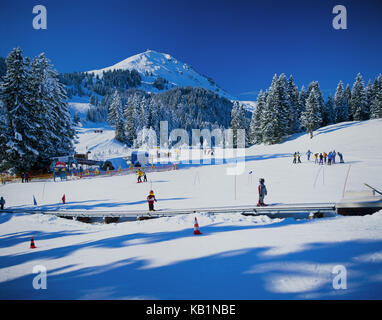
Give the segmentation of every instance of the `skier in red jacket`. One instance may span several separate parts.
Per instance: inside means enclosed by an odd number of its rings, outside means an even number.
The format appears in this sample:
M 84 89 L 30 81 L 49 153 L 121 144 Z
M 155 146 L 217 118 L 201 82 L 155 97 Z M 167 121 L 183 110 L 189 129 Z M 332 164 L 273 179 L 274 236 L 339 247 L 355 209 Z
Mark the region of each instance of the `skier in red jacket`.
M 147 199 L 149 206 L 149 211 L 155 211 L 154 206 L 154 201 L 157 202 L 157 201 L 154 194 L 153 190 L 150 190 L 148 197 L 147 195 Z
M 264 204 L 264 198 L 267 194 L 267 190 L 265 184 L 264 185 L 264 180 L 262 177 L 259 181 L 260 183 L 258 187 L 259 196 L 259 200 L 257 206 L 266 206 L 266 204 Z

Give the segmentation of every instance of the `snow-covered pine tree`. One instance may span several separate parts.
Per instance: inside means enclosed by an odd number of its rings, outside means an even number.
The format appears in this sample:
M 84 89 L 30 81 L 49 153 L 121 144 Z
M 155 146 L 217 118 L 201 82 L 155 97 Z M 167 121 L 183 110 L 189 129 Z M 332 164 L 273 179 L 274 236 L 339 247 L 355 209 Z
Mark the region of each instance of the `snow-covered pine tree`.
M 335 123 L 346 122 L 344 121 L 349 121 L 349 113 L 347 101 L 345 94 L 343 83 L 344 82 L 340 81 L 337 87 L 336 92 L 334 98 L 334 111 Z
M 309 84 L 307 92 L 309 97 L 311 91 L 314 90 L 316 99 L 318 104 L 320 116 L 322 120 L 320 126 L 326 125 L 327 123 L 327 118 L 325 112 L 325 105 L 323 96 L 318 81 L 314 81 Z
M 372 87 L 372 102 L 370 108 L 370 118 L 372 119 L 381 118 L 382 116 L 382 110 L 381 112 L 382 104 L 382 74 L 379 74 L 374 81 Z
M 319 98 L 319 94 L 316 93 L 316 88 L 312 88 L 309 95 L 308 99 L 306 101 L 306 108 L 305 112 L 302 113 L 301 118 L 301 123 L 302 125 L 310 135 L 311 140 L 313 137 L 313 131 L 321 126 L 322 120 Z
M 48 60 L 43 53 L 41 54 L 33 60 L 31 64 L 30 83 L 30 105 L 34 107 L 30 109 L 31 114 L 30 119 L 34 124 L 34 135 L 38 142 L 35 147 L 38 151 L 41 158 L 49 158 L 55 155 L 60 142 L 60 137 L 55 133 L 57 130 L 55 121 L 53 120 L 59 118 L 53 107 L 52 86 L 48 71 L 50 66 Z
M 370 112 L 370 117 L 371 119 L 375 119 L 382 118 L 382 90 L 379 90 L 375 96 L 371 105 Z
M 327 117 L 328 123 L 329 124 L 330 124 L 334 123 L 335 119 L 334 103 L 334 99 L 332 95 L 330 94 L 325 104 L 325 112 Z
M 298 118 L 300 120 L 301 115 L 305 110 L 306 99 L 308 98 L 308 94 L 305 89 L 305 86 L 303 85 L 299 93 L 298 104 L 299 107 L 298 114 L 299 115 Z
M 253 112 L 252 114 L 249 131 L 249 135 L 248 139 L 250 144 L 257 144 L 262 142 L 261 118 L 265 103 L 265 95 L 261 89 L 257 98 L 256 107 Z
M 366 99 L 366 95 L 364 86 L 364 82 L 361 74 L 359 73 L 358 73 L 354 84 L 351 93 L 350 108 L 352 115 L 353 120 L 358 121 L 363 120 L 367 120 L 369 117 L 369 112 Z
M 111 104 L 109 110 L 109 121 L 110 121 L 114 124 L 115 128 L 115 139 L 121 142 L 125 142 L 126 139 L 124 121 L 124 112 L 123 107 L 120 96 L 117 90 L 115 90 Z
M 274 75 L 272 82 L 267 94 L 265 103 L 263 111 L 261 115 L 261 125 L 262 139 L 263 143 L 269 144 L 273 144 L 281 142 L 285 134 L 285 126 L 281 126 L 280 115 L 281 112 L 278 107 L 279 103 L 277 91 L 277 75 Z
M 47 85 L 49 89 L 49 97 L 52 111 L 51 122 L 52 127 L 51 130 L 55 136 L 59 137 L 58 143 L 55 147 L 54 156 L 60 156 L 74 154 L 73 139 L 75 135 L 74 125 L 69 111 L 68 100 L 64 86 L 59 80 L 57 72 L 53 69 L 50 63 L 47 70 Z
M 290 75 L 288 82 L 287 88 L 287 92 L 289 108 L 289 123 L 290 133 L 294 133 L 299 131 L 300 127 L 300 123 L 299 119 L 301 114 L 299 104 L 299 94 L 298 89 L 294 82 L 292 75 Z
M 23 56 L 20 48 L 14 48 L 6 59 L 7 71 L 0 88 L 0 98 L 4 105 L 4 112 L 6 115 L 6 121 L 7 125 L 6 132 L 3 136 L 6 140 L 5 144 L 1 146 L 4 155 L 3 162 L 3 168 L 12 169 L 18 173 L 29 169 L 36 161 L 39 154 L 35 148 L 37 140 L 34 135 L 35 129 L 31 121 L 32 117 L 31 112 L 31 107 L 29 103 L 30 77 L 30 72 L 29 67 Z
M 369 111 L 370 114 L 371 105 L 373 101 L 374 96 L 373 95 L 373 85 L 371 79 L 369 79 L 368 84 L 365 90 L 365 94 L 366 104 Z
M 136 133 L 134 123 L 134 106 L 132 103 L 128 103 L 125 109 L 124 116 L 126 121 L 125 122 L 125 129 L 126 141 L 127 145 L 132 146 L 133 146 L 134 142 L 136 138 Z
M 276 83 L 275 92 L 277 96 L 278 105 L 279 113 L 279 119 L 280 133 L 284 136 L 288 135 L 292 133 L 292 120 L 290 116 L 292 112 L 291 109 L 288 98 L 287 87 L 287 82 L 285 74 L 281 74 L 278 79 Z M 291 117 L 294 118 L 294 116 Z
M 352 121 L 353 119 L 353 114 L 351 108 L 350 110 L 351 104 L 350 106 L 351 100 L 351 91 L 349 83 L 348 85 L 347 83 L 344 94 L 345 98 L 345 101 L 348 109 L 348 113 L 349 121 Z
M 244 108 L 242 104 L 241 106 L 236 100 L 232 109 L 231 115 L 232 119 L 231 122 L 230 127 L 233 131 L 233 147 L 235 148 L 239 145 L 237 144 L 238 140 L 238 135 L 237 130 L 240 129 L 244 129 L 245 131 L 245 146 L 249 145 L 248 144 L 248 130 L 247 126 L 248 126 Z

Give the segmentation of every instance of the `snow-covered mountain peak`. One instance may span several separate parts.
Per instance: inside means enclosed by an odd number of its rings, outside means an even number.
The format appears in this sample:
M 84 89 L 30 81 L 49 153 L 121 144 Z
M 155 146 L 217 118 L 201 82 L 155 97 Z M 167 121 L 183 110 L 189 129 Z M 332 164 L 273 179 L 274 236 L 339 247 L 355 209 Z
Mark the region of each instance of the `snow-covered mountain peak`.
M 142 89 L 155 92 L 156 88 L 153 85 L 154 81 L 159 77 L 167 81 L 166 89 L 169 89 L 180 86 L 184 86 L 201 87 L 212 91 L 229 99 L 235 98 L 227 92 L 216 85 L 212 79 L 202 75 L 197 72 L 189 65 L 178 60 L 169 54 L 157 52 L 157 51 L 148 49 L 145 52 L 137 54 L 128 58 L 109 67 L 96 70 L 92 70 L 87 72 L 102 77 L 103 72 L 115 70 L 132 70 L 134 69 L 139 72 L 142 78 Z

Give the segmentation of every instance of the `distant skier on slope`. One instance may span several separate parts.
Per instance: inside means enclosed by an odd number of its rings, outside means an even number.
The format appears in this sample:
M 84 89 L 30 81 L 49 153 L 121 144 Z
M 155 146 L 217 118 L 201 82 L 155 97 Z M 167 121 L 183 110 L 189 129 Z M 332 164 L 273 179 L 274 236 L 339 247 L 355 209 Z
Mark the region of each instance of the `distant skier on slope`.
M 154 206 L 154 201 L 157 202 L 157 198 L 156 200 L 153 190 L 150 190 L 149 195 L 148 194 L 147 199 L 149 207 L 149 211 L 155 211 Z
M 307 160 L 310 161 L 310 157 L 312 153 L 309 148 L 306 154 L 307 156 Z
M 259 193 L 259 198 L 257 206 L 266 206 L 266 204 L 264 204 L 264 198 L 267 194 L 267 189 L 264 183 L 264 179 L 262 177 L 259 181 L 258 191 Z
M 142 178 L 144 174 L 143 173 L 140 168 L 139 170 L 138 168 L 137 175 L 137 183 L 142 183 Z
M 297 155 L 298 163 L 301 163 L 301 159 L 300 156 L 301 158 L 300 152 L 297 152 Z
M 0 201 L 1 210 L 4 210 L 4 207 L 5 203 L 6 203 L 4 198 L 2 197 L 1 196 Z

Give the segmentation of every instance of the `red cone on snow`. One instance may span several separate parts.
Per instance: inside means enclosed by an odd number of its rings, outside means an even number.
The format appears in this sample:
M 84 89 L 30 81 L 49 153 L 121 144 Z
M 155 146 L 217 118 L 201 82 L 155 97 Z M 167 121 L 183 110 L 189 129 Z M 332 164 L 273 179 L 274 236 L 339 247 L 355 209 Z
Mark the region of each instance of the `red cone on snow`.
M 33 236 L 31 238 L 30 249 L 32 249 L 36 248 L 34 241 Z
M 65 198 L 65 193 L 62 198 L 63 205 L 64 204 L 65 204 L 66 199 Z
M 197 219 L 195 216 L 194 229 L 194 235 L 201 235 L 202 233 L 200 231 Z

